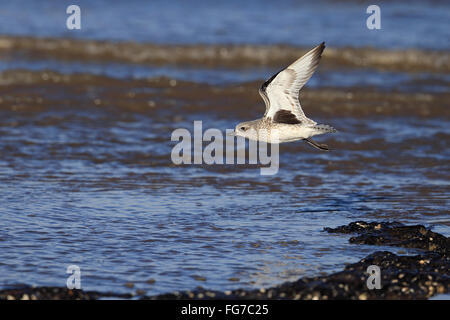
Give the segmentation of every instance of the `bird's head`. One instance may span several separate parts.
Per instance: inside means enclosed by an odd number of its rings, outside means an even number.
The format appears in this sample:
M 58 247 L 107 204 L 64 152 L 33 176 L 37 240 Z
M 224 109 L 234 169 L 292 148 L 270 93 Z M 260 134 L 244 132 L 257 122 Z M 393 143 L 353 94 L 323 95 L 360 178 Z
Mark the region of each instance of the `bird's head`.
M 251 121 L 247 122 L 243 122 L 238 124 L 235 128 L 234 135 L 237 136 L 241 136 L 250 139 L 257 140 L 258 133 L 257 132 L 254 121 Z

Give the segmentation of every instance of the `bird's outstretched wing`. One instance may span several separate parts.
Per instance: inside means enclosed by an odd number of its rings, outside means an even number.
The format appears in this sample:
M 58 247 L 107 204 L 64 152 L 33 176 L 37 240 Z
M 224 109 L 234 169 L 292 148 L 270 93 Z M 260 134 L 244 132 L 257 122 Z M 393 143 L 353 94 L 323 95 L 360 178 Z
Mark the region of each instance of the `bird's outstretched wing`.
M 317 123 L 306 117 L 301 107 L 298 97 L 300 89 L 304 86 L 311 77 L 318 65 L 325 46 L 324 42 L 319 45 L 304 55 L 289 66 L 274 75 L 263 84 L 259 90 L 259 92 L 263 99 L 266 105 L 266 111 L 263 117 L 270 118 L 274 122 L 294 124 L 305 124 L 314 125 Z

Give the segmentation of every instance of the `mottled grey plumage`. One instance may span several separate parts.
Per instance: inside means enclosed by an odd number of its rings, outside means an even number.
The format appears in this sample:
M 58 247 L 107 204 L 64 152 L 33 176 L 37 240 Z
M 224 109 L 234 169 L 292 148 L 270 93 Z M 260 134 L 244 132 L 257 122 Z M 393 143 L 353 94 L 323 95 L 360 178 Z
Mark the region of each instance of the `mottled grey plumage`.
M 305 116 L 298 99 L 298 95 L 300 90 L 307 82 L 311 77 L 319 63 L 325 44 L 322 43 L 304 55 L 286 68 L 275 74 L 264 83 L 258 91 L 266 104 L 266 110 L 263 118 L 238 124 L 235 129 L 235 135 L 242 136 L 254 140 L 264 141 L 272 143 L 278 143 L 294 141 L 303 139 L 312 146 L 322 150 L 328 150 L 327 146 L 313 141 L 310 137 L 320 134 L 337 131 L 329 125 L 319 125 L 314 121 Z

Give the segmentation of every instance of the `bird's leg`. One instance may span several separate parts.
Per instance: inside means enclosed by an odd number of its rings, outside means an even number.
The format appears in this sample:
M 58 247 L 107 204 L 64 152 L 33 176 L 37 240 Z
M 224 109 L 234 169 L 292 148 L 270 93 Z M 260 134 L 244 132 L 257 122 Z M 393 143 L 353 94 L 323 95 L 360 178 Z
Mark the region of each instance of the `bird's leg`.
M 322 144 L 318 143 L 313 140 L 309 138 L 305 138 L 307 139 L 302 139 L 312 146 L 318 149 L 325 151 L 329 151 L 329 149 L 327 145 L 326 144 Z

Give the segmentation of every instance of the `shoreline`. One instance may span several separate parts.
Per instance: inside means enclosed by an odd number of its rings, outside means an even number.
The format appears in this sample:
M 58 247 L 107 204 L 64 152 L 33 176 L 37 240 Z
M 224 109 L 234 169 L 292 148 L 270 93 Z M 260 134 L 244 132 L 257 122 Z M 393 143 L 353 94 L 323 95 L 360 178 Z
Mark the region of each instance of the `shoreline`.
M 386 299 L 427 299 L 436 295 L 450 293 L 450 238 L 434 232 L 421 225 L 406 225 L 396 222 L 371 222 L 358 221 L 335 228 L 324 228 L 324 232 L 353 235 L 348 242 L 356 244 L 389 246 L 421 249 L 425 252 L 413 256 L 407 255 L 397 255 L 387 251 L 377 251 L 355 263 L 346 266 L 342 271 L 323 276 L 301 278 L 294 282 L 287 282 L 274 287 L 255 290 L 238 289 L 229 291 L 214 291 L 201 288 L 191 291 L 184 291 L 150 296 L 135 294 L 118 294 L 110 292 L 71 290 L 60 287 L 26 287 L 0 290 L 0 300 L 92 300 L 108 298 L 125 299 L 180 300 L 209 300 L 213 299 L 226 300 L 230 299 L 255 300 L 265 299 L 300 300 L 363 300 Z M 367 267 L 373 265 L 379 266 L 381 273 L 381 289 L 369 289 L 366 284 L 368 276 Z

